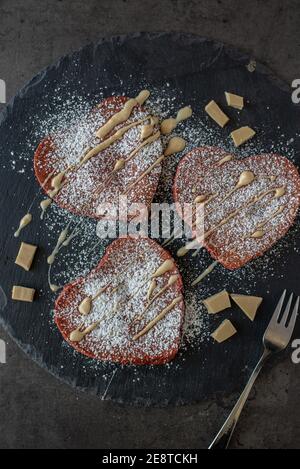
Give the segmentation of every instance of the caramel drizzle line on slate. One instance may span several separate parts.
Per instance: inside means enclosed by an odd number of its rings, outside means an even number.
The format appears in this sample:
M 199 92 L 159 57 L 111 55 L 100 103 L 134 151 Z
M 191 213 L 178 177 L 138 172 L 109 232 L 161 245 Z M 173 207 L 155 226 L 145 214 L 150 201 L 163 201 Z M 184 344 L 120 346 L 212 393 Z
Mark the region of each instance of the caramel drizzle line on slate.
M 86 329 L 82 330 L 84 327 L 84 323 L 70 333 L 70 340 L 77 342 L 81 341 L 85 336 L 91 332 L 102 322 L 106 319 L 110 317 L 111 313 L 115 312 L 114 310 L 112 311 L 108 311 L 101 319 L 94 323 Z M 152 280 L 162 276 L 166 273 L 175 268 L 174 260 L 168 259 L 163 262 L 151 276 L 150 280 Z M 149 282 L 149 278 L 142 285 L 138 287 L 132 295 L 125 301 L 130 301 L 143 287 L 145 285 Z M 99 297 L 103 289 L 107 289 L 111 284 L 111 283 L 101 288 L 94 298 L 99 294 Z M 84 301 L 90 299 L 91 301 L 90 306 L 92 306 L 92 297 L 86 297 L 79 306 L 83 304 Z M 119 289 L 120 284 L 114 289 L 114 290 Z M 90 313 L 90 309 L 88 313 L 84 312 L 83 314 L 86 315 Z M 129 270 L 130 266 L 125 270 Z M 109 301 L 105 302 L 109 304 Z M 88 328 L 92 327 L 92 329 Z
M 59 236 L 56 244 L 55 247 L 50 256 L 48 256 L 47 261 L 48 264 L 51 265 L 54 263 L 56 256 L 59 251 L 60 246 L 66 241 L 68 234 L 68 230 L 71 222 L 69 222 L 66 228 L 63 230 L 62 231 Z
M 32 214 L 30 213 L 36 199 L 37 199 L 39 192 L 33 199 L 33 200 L 30 205 L 27 212 L 22 218 L 19 223 L 19 226 L 16 232 L 14 233 L 14 237 L 19 237 L 20 233 L 25 227 L 31 223 L 32 219 Z M 49 180 L 52 176 L 53 176 L 54 172 L 53 170 L 46 178 L 42 185 L 41 184 L 41 189 L 43 189 Z
M 219 261 L 215 261 L 209 265 L 192 283 L 191 285 L 194 286 L 198 284 L 199 283 L 210 274 L 219 263 Z
M 165 135 L 169 134 L 176 128 L 179 123 L 191 117 L 192 115 L 192 110 L 190 106 L 186 106 L 186 107 L 180 109 L 177 114 L 176 118 L 169 118 L 162 121 L 161 126 L 161 131 L 163 135 Z

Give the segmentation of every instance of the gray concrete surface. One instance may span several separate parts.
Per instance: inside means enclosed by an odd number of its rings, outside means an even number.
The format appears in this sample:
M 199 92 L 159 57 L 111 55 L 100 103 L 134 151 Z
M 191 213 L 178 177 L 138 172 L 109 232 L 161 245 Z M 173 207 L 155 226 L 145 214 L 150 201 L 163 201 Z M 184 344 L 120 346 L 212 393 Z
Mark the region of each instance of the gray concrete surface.
M 196 33 L 223 41 L 248 51 L 271 68 L 279 75 L 290 82 L 295 78 L 300 78 L 300 4 L 299 0 L 164 0 L 25 0 L 0 0 L 0 77 L 6 79 L 9 97 L 39 70 L 63 55 L 105 35 L 139 31 L 156 31 L 169 30 Z M 7 340 L 7 365 L 0 365 L 0 448 L 205 448 L 229 411 L 234 399 L 216 402 L 208 402 L 180 408 L 152 409 L 137 409 L 100 401 L 88 395 L 79 393 L 62 384 L 32 362 L 18 349 L 1 329 L 0 338 Z M 234 448 L 300 448 L 300 410 L 299 405 L 300 369 L 287 360 L 275 368 L 270 366 L 259 382 L 244 414 L 233 443 Z

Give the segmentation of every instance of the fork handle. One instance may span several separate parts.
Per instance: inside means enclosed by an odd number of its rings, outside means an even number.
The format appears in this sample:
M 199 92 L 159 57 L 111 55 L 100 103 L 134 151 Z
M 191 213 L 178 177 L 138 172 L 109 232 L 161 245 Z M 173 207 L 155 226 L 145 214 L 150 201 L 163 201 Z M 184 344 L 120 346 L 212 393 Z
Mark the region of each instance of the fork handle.
M 244 390 L 236 404 L 225 423 L 209 447 L 209 449 L 227 449 L 228 447 L 235 429 L 242 411 L 249 396 L 254 384 L 262 369 L 266 360 L 270 357 L 271 351 L 265 350 L 254 370 Z

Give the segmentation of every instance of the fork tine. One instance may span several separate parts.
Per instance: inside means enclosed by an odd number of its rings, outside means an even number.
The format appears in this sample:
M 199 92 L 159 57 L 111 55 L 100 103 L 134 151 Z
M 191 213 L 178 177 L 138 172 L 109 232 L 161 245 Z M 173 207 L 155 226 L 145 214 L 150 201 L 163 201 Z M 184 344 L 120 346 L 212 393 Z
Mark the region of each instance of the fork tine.
M 298 316 L 299 307 L 300 299 L 298 296 L 294 307 L 290 321 L 288 325 L 287 329 L 290 333 L 291 338 L 295 327 L 295 326 Z
M 280 316 L 284 301 L 286 296 L 287 290 L 284 290 L 280 299 L 277 305 L 269 323 L 264 335 L 264 339 L 263 339 L 264 341 L 269 331 L 278 325 L 278 319 Z
M 284 290 L 284 291 L 277 305 L 272 318 L 271 321 L 272 322 L 274 320 L 278 320 L 279 317 L 281 313 L 282 308 L 285 298 L 287 291 L 288 290 Z
M 290 296 L 287 304 L 283 315 L 281 320 L 280 323 L 285 326 L 287 325 L 288 319 L 290 312 L 293 299 L 293 292 Z

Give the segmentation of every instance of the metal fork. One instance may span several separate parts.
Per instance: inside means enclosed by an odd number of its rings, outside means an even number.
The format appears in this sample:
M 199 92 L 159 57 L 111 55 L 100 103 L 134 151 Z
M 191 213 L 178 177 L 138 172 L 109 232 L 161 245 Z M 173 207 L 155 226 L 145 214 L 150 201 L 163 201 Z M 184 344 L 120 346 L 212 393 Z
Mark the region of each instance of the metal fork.
M 209 449 L 227 449 L 237 424 L 242 411 L 249 396 L 253 386 L 266 361 L 271 356 L 286 349 L 292 337 L 298 315 L 299 305 L 299 296 L 297 299 L 291 315 L 290 315 L 293 299 L 293 293 L 290 296 L 282 317 L 281 315 L 287 291 L 285 290 L 281 297 L 268 327 L 267 328 L 263 338 L 264 351 L 262 356 L 255 368 L 243 392 L 228 418 L 218 434 L 209 447 Z

